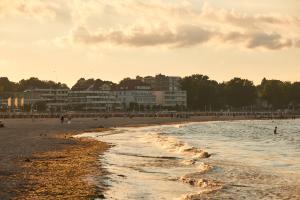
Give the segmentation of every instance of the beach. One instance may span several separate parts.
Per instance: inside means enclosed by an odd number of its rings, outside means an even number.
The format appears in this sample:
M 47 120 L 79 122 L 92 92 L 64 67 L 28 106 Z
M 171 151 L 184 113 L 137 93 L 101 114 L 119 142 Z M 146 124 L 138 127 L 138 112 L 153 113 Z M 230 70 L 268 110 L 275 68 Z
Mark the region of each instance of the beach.
M 147 127 L 162 127 L 169 126 L 174 127 L 179 130 L 187 124 L 196 122 L 223 121 L 234 121 L 245 120 L 248 118 L 242 117 L 195 117 L 186 119 L 182 118 L 150 118 L 145 117 L 127 118 L 75 118 L 69 123 L 61 124 L 60 119 L 8 119 L 2 120 L 6 126 L 0 129 L 0 183 L 0 199 L 49 199 L 53 198 L 76 199 L 89 199 L 102 198 L 107 196 L 107 183 L 104 183 L 111 173 L 110 167 L 114 165 L 109 163 L 111 154 L 105 151 L 111 147 L 113 153 L 114 145 L 118 144 L 118 140 L 111 140 L 105 137 L 116 133 L 118 139 L 119 129 L 129 129 L 120 135 L 126 137 L 125 141 L 129 141 L 133 148 L 133 152 L 137 151 L 136 146 L 141 145 L 134 139 L 134 135 L 125 135 L 128 133 L 133 133 L 140 128 L 145 130 L 142 131 L 143 134 L 147 133 Z M 159 135 L 155 135 L 154 140 L 150 138 L 151 143 L 156 143 L 163 146 L 168 144 L 168 140 L 166 140 Z M 103 132 L 104 135 L 97 138 L 78 138 L 73 136 L 83 134 L 100 134 Z M 204 149 L 210 153 L 219 148 L 213 148 L 205 147 L 206 142 L 214 141 L 215 139 L 207 138 L 203 144 Z M 188 166 L 195 163 L 193 159 L 186 159 L 183 163 Z M 210 169 L 210 166 L 202 162 L 201 167 Z M 198 150 L 192 146 L 190 154 L 194 151 L 198 154 Z M 226 155 L 221 148 L 219 155 Z M 234 155 L 234 152 L 227 151 L 228 155 Z M 170 165 L 163 158 L 161 162 Z M 118 178 L 124 178 L 122 174 L 118 174 Z M 217 157 L 212 153 L 212 159 Z M 173 166 L 175 162 L 171 161 L 171 166 Z M 182 130 L 188 133 L 190 130 Z M 217 160 L 213 164 L 221 162 Z M 216 183 L 216 187 L 222 187 Z M 140 146 L 143 150 L 145 145 Z M 170 188 L 174 187 L 172 182 Z M 163 155 L 164 151 L 158 154 Z M 146 140 L 150 140 L 147 135 Z M 182 181 L 186 181 L 184 176 Z M 122 161 L 119 157 L 117 160 Z M 103 156 L 105 161 L 103 164 Z
M 70 198 L 83 199 L 88 199 L 92 196 L 101 196 L 102 188 L 94 185 L 90 178 L 97 170 L 98 176 L 105 172 L 101 170 L 101 163 L 97 162 L 99 156 L 109 147 L 106 143 L 79 139 L 75 139 L 71 136 L 92 130 L 100 131 L 107 128 L 127 126 L 137 126 L 154 125 L 198 121 L 221 120 L 230 120 L 231 118 L 197 117 L 188 119 L 174 118 L 148 118 L 143 117 L 139 118 L 73 118 L 70 124 L 65 123 L 61 124 L 59 119 L 7 119 L 3 120 L 5 127 L 0 129 L 0 199 L 27 199 L 46 199 L 50 196 L 66 196 Z M 84 188 L 88 188 L 91 190 L 86 193 L 79 193 Z M 77 179 L 77 187 L 74 187 L 74 178 Z M 65 181 L 72 176 L 72 181 Z M 75 170 L 79 174 L 73 174 Z M 61 179 L 56 179 L 60 177 L 64 177 Z M 56 173 L 59 169 L 60 173 Z M 88 169 L 83 171 L 82 169 Z
M 247 199 L 251 200 L 262 199 L 282 200 L 283 199 L 296 200 L 300 199 L 300 154 L 299 119 L 295 120 L 247 120 L 225 121 L 213 121 L 138 127 L 124 127 L 112 129 L 104 132 L 93 132 L 81 134 L 76 137 L 89 138 L 108 143 L 113 145 L 101 158 L 102 167 L 109 173 L 104 175 L 104 183 L 109 186 L 103 193 L 106 199 L 114 200 L 119 199 L 137 199 L 188 200 L 211 199 Z M 278 126 L 278 134 L 273 134 L 274 126 Z

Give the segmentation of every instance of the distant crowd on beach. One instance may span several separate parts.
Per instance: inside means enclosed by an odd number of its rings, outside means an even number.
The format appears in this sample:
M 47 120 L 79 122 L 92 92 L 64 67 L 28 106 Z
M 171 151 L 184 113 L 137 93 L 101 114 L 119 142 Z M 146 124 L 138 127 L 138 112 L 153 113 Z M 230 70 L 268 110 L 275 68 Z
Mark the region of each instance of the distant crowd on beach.
M 73 118 L 104 118 L 121 117 L 126 118 L 145 117 L 149 117 L 158 118 L 163 117 L 180 118 L 203 117 L 226 118 L 235 118 L 242 117 L 248 119 L 295 119 L 300 117 L 300 113 L 295 113 L 273 112 L 178 112 L 167 111 L 163 112 L 126 112 L 120 113 L 122 112 L 116 113 L 113 112 L 109 113 L 75 113 L 77 112 L 67 113 L 69 112 L 63 113 L 52 114 L 46 113 L 36 113 L 32 114 L 28 113 L 0 113 L 0 118 L 4 119 L 7 118 L 60 118 L 62 122 L 69 121 Z

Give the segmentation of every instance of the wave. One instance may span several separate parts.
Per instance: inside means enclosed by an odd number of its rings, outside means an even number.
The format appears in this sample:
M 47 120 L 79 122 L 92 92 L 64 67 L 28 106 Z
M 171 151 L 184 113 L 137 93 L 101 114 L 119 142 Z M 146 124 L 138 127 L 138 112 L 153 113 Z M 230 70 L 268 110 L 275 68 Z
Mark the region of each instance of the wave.
M 176 160 L 180 158 L 169 156 L 152 156 L 139 154 L 131 153 L 118 153 L 116 154 L 128 156 L 139 157 L 143 158 L 158 159 L 172 160 Z
M 201 178 L 194 177 L 190 175 L 186 175 L 188 176 L 184 176 L 179 179 L 182 182 L 190 185 L 199 188 L 199 191 L 195 193 L 186 194 L 180 197 L 178 200 L 195 200 L 202 199 L 201 197 L 206 194 L 208 194 L 219 190 L 223 188 L 224 186 L 223 184 L 217 181 L 209 180 Z
M 211 156 L 209 153 L 199 148 L 197 148 L 177 139 L 176 137 L 168 136 L 164 134 L 160 133 L 153 133 L 145 136 L 146 141 L 151 142 L 171 152 L 177 153 L 182 155 L 185 156 L 190 156 L 197 159 L 197 158 L 201 159 L 202 158 L 207 158 Z
M 182 155 L 184 159 L 180 163 L 181 165 L 186 166 L 196 166 L 191 169 L 196 173 L 192 174 L 188 174 L 173 180 L 188 184 L 199 189 L 196 193 L 192 193 L 181 196 L 178 200 L 195 200 L 201 198 L 202 195 L 214 192 L 223 188 L 223 184 L 217 181 L 200 178 L 199 179 L 199 175 L 206 173 L 214 168 L 212 166 L 200 161 L 204 158 L 208 158 L 212 155 L 204 150 L 190 145 L 182 141 L 178 138 L 161 133 L 152 133 L 145 136 L 145 140 L 150 143 L 157 145 L 170 152 L 175 153 Z

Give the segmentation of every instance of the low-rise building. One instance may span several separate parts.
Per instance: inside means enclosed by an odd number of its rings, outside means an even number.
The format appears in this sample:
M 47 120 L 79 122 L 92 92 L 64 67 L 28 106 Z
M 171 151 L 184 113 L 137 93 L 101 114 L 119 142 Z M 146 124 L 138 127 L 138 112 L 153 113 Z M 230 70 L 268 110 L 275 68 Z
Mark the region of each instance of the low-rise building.
M 152 108 L 155 104 L 156 106 L 156 98 L 153 94 L 151 90 L 148 87 L 147 89 L 144 87 L 136 87 L 136 89 L 123 90 L 119 90 L 115 91 L 118 99 L 120 100 L 123 107 L 123 109 L 127 109 L 131 107 L 138 107 L 139 110 L 141 106 L 145 108 Z
M 129 109 L 137 110 L 146 109 L 150 109 L 154 106 L 156 105 L 156 99 L 152 92 L 151 87 L 148 85 L 139 81 L 140 80 L 129 80 L 124 83 L 118 86 L 115 92 L 117 97 L 121 102 L 122 106 L 124 110 Z
M 69 109 L 73 111 L 110 111 L 119 110 L 121 109 L 121 105 L 119 100 L 116 96 L 114 92 L 110 90 L 106 90 L 90 91 L 86 90 L 88 91 L 71 91 L 69 92 L 68 101 Z
M 97 81 L 84 82 L 71 90 L 67 89 L 30 89 L 23 92 L 23 99 L 18 97 L 13 98 L 11 104 L 19 106 L 20 104 L 24 111 L 47 111 L 51 112 L 74 111 L 91 111 L 96 112 L 126 110 L 143 110 L 160 109 L 160 107 L 187 107 L 187 96 L 186 91 L 180 90 L 180 77 L 173 77 L 165 76 L 160 74 L 154 77 L 138 77 L 135 79 L 128 78 L 123 80 L 118 85 L 111 83 L 113 82 Z M 6 100 L 1 103 L 2 107 L 12 108 L 12 106 L 5 105 Z
M 0 110 L 2 109 L 11 110 L 17 110 L 15 111 L 21 110 L 21 109 L 24 105 L 24 96 L 22 92 L 7 92 L 5 93 L 1 93 L 0 96 Z
M 152 89 L 156 91 L 175 91 L 180 90 L 180 82 L 181 78 L 176 76 L 167 76 L 160 74 L 154 77 L 152 76 L 143 77 L 139 77 L 140 80 L 145 83 L 151 86 Z
M 8 103 L 9 105 L 8 101 L 8 98 L 6 97 L 0 96 L 0 111 L 8 111 L 9 110 Z
M 186 107 L 187 105 L 187 95 L 186 91 L 178 90 L 176 91 L 153 91 L 153 93 L 156 98 L 156 105 L 158 105 L 164 107 L 175 107 L 179 106 Z
M 24 90 L 24 102 L 25 106 L 28 106 L 32 109 L 39 110 L 43 110 L 45 109 L 49 111 L 61 111 L 67 109 L 68 103 L 68 95 L 69 89 L 32 89 L 28 90 Z M 43 107 L 46 106 L 46 108 L 40 108 Z

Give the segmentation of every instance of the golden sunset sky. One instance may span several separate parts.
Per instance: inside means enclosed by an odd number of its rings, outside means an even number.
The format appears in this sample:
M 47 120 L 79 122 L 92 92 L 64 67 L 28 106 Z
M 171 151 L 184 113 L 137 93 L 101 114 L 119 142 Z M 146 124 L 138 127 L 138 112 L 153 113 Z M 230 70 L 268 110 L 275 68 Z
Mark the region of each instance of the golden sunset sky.
M 99 78 L 116 82 L 125 77 L 152 75 L 159 73 L 182 76 L 198 73 L 207 75 L 218 81 L 226 81 L 234 77 L 248 78 L 258 84 L 263 78 L 300 81 L 300 0 L 162 0 L 0 0 L 0 76 L 6 76 L 15 81 L 33 76 L 45 80 L 61 81 L 71 86 L 78 78 Z

